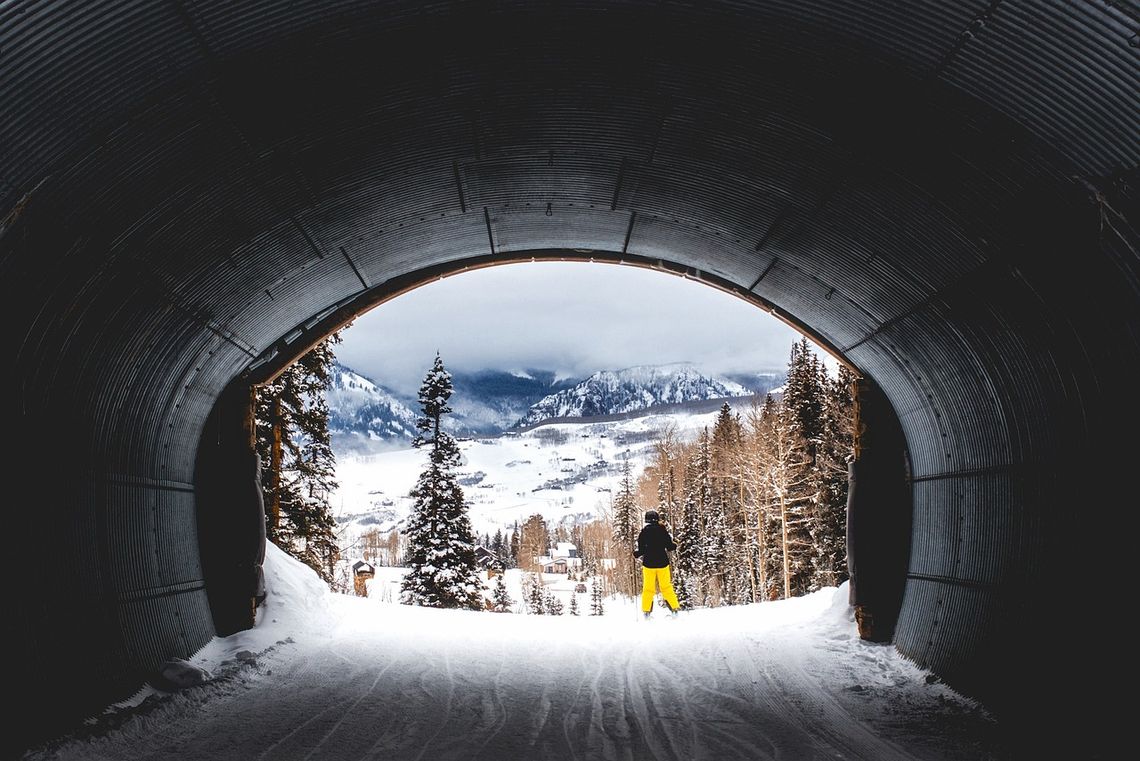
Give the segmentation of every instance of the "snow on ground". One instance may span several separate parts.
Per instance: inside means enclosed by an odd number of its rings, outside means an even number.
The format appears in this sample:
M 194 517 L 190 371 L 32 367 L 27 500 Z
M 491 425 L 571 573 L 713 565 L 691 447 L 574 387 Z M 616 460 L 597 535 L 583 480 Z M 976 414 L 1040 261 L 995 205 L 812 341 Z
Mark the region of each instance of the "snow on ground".
M 479 535 L 507 529 L 534 514 L 541 514 L 550 525 L 598 516 L 610 506 L 610 497 L 620 480 L 623 461 L 629 457 L 635 478 L 647 462 L 657 433 L 670 426 L 686 439 L 694 438 L 702 427 L 713 425 L 717 412 L 698 414 L 651 415 L 617 422 L 549 424 L 524 432 L 458 442 L 464 462 L 457 472 L 469 503 L 473 528 Z M 407 496 L 426 464 L 427 454 L 422 450 L 410 448 L 363 456 L 338 457 L 336 478 L 339 484 L 330 501 L 341 520 L 355 519 L 342 544 L 349 547 L 356 536 L 373 527 L 385 532 L 410 513 L 411 501 Z
M 310 570 L 269 545 L 266 560 L 268 596 L 253 630 L 212 641 L 190 660 L 212 672 L 213 681 L 172 695 L 148 689 L 112 708 L 80 737 L 25 755 L 26 761 L 168 759 L 382 759 L 387 760 L 702 759 L 947 759 L 955 761 L 1008 758 L 986 713 L 900 656 L 892 647 L 859 641 L 844 588 L 824 590 L 799 599 L 741 607 L 686 611 L 677 619 L 639 620 L 632 602 L 608 599 L 606 616 L 559 617 L 427 609 L 329 593 Z

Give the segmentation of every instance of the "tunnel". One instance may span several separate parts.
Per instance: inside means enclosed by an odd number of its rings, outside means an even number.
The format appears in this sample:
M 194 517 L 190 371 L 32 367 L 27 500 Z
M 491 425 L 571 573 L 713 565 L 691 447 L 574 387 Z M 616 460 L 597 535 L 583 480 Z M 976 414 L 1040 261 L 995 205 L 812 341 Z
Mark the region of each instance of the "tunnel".
M 6 742 L 17 746 L 49 736 L 135 691 L 157 665 L 247 623 L 257 594 L 258 522 L 253 465 L 241 442 L 249 389 L 361 311 L 428 280 L 502 262 L 557 259 L 630 263 L 680 274 L 738 294 L 805 330 L 872 382 L 897 425 L 905 448 L 908 549 L 894 583 L 902 591 L 892 646 L 1028 736 L 1100 735 L 1115 707 L 1101 680 L 1123 642 L 1116 621 L 1135 497 L 1127 438 L 1136 430 L 1135 378 L 1140 365 L 1140 8 L 1126 1 L 986 0 L 849 3 L 836 0 L 365 2 L 358 0 L 6 0 L 0 3 L 0 327 L 8 367 L 0 383 L 6 433 L 5 696 L 17 704 Z M 1072 655 L 1084 646 L 1099 654 L 1096 666 Z

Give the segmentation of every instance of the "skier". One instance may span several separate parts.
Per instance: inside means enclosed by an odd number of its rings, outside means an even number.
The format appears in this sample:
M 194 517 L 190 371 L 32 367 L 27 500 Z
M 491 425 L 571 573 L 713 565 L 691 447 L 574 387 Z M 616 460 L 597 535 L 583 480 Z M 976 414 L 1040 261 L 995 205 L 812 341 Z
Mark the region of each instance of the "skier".
M 659 521 L 659 514 L 653 510 L 645 512 L 646 524 L 639 533 L 634 557 L 642 559 L 643 581 L 641 605 L 644 618 L 649 619 L 652 609 L 654 595 L 657 585 L 675 618 L 679 609 L 679 603 L 671 583 L 668 551 L 676 550 L 676 545 L 668 531 Z

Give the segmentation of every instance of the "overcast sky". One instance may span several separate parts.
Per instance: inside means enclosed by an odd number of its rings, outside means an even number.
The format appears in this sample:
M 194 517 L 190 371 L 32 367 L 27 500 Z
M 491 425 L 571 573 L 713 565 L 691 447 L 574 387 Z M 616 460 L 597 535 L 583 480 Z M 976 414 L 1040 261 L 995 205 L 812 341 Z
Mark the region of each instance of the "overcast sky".
M 785 370 L 791 345 L 801 336 L 797 331 L 744 300 L 691 280 L 638 267 L 595 263 L 541 262 L 498 266 L 450 276 L 393 299 L 360 316 L 342 333 L 343 343 L 335 348 L 339 361 L 377 382 L 401 393 L 415 394 L 438 349 L 447 368 L 453 371 L 543 369 L 574 377 L 639 365 L 690 361 L 711 372 Z

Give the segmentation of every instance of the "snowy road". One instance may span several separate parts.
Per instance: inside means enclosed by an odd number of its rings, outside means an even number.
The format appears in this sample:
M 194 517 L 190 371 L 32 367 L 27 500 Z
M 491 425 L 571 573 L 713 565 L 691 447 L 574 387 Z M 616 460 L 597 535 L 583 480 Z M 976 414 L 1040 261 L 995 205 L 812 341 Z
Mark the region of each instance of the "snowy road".
M 858 641 L 841 591 L 827 590 L 799 600 L 739 608 L 691 611 L 677 620 L 638 621 L 630 609 L 603 617 L 533 616 L 429 610 L 327 595 L 273 553 L 272 596 L 265 618 L 255 630 L 212 642 L 195 660 L 223 677 L 211 684 L 147 702 L 117 728 L 27 758 L 44 759 L 363 759 L 448 761 L 454 759 L 686 760 L 773 759 L 1004 759 L 993 723 L 977 709 L 884 646 Z M 233 658 L 242 648 L 259 653 L 255 660 Z M 289 635 L 295 641 L 275 645 L 266 638 Z

